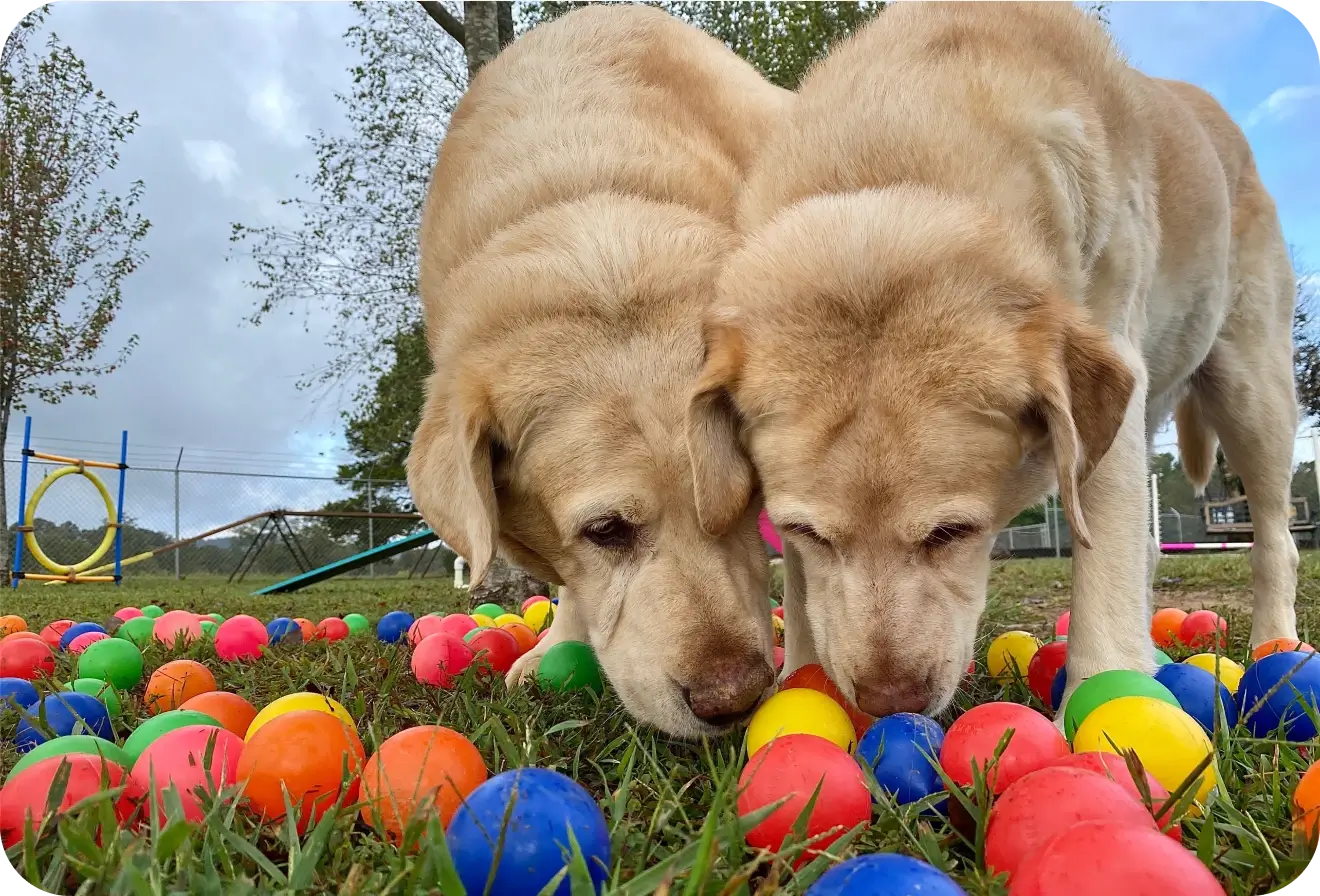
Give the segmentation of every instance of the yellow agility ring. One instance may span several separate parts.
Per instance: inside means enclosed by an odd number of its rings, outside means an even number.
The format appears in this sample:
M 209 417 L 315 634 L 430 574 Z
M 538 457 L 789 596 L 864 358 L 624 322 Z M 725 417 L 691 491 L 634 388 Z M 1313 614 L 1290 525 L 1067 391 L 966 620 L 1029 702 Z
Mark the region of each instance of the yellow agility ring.
M 102 481 L 95 475 L 80 465 L 71 465 L 58 468 L 40 482 L 32 493 L 25 511 L 25 518 L 28 522 L 25 538 L 26 546 L 38 563 L 53 573 L 71 575 L 85 571 L 98 562 L 114 544 L 117 527 L 113 499 Z M 67 565 L 56 563 L 49 558 L 40 547 L 35 536 L 34 526 L 36 517 L 36 511 L 40 501 L 51 484 L 63 477 L 72 474 L 82 475 L 94 485 L 104 500 L 107 513 L 108 524 L 104 538 L 92 554 L 77 564 Z

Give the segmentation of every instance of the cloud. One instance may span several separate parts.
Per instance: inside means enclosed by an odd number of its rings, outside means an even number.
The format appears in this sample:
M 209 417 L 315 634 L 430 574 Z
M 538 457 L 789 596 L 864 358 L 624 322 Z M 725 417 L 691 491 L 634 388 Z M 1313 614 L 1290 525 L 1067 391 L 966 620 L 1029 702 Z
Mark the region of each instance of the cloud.
M 1275 90 L 1249 113 L 1245 121 L 1245 128 L 1252 128 L 1266 121 L 1281 121 L 1293 115 L 1306 102 L 1320 97 L 1320 85 L 1290 85 Z
M 305 143 L 309 129 L 302 119 L 297 97 L 290 92 L 281 76 L 272 74 L 248 92 L 247 109 L 249 117 L 275 139 L 289 146 L 299 146 Z
M 234 148 L 227 143 L 217 140 L 183 140 L 183 147 L 189 166 L 202 182 L 215 182 L 227 188 L 240 171 Z

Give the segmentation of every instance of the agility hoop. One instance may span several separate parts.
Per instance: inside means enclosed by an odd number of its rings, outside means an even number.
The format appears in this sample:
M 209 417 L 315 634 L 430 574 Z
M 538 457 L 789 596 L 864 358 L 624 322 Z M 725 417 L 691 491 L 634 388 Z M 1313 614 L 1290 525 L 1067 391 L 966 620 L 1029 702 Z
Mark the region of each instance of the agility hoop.
M 88 557 L 75 564 L 61 564 L 52 560 L 39 545 L 34 526 L 28 525 L 24 534 L 26 547 L 36 561 L 52 573 L 67 575 L 80 573 L 92 567 L 113 547 L 119 524 L 116 522 L 114 502 L 110 493 L 100 478 L 81 465 L 71 465 L 58 468 L 43 479 L 34 490 L 27 504 L 25 514 L 26 520 L 35 520 L 39 503 L 53 483 L 68 475 L 81 475 L 92 483 L 104 501 L 107 521 L 106 531 L 100 543 Z

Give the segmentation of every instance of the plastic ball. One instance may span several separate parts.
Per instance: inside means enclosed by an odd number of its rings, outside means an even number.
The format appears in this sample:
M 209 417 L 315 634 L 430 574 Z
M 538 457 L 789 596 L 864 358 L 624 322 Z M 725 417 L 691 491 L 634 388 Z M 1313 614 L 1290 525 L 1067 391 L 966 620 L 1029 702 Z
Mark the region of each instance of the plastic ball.
M 52 650 L 45 641 L 27 638 L 9 640 L 0 645 L 0 677 L 9 677 L 33 680 L 40 677 L 53 675 L 55 667 L 55 660 Z
M 518 644 L 520 656 L 537 645 L 537 634 L 528 626 L 523 623 L 506 623 L 501 629 L 513 635 Z
M 874 717 L 862 711 L 849 701 L 819 664 L 808 664 L 797 669 L 785 677 L 779 687 L 780 691 L 798 688 L 806 688 L 818 691 L 829 697 L 842 707 L 852 721 L 856 736 L 859 741 L 875 721 Z
M 1151 637 L 1156 646 L 1163 648 L 1170 648 L 1179 644 L 1179 636 L 1182 624 L 1188 614 L 1183 610 L 1176 608 L 1163 608 L 1156 611 L 1152 617 L 1151 632 Z
M 459 806 L 488 776 L 486 765 L 476 746 L 462 734 L 442 726 L 418 726 L 401 731 L 388 738 L 367 761 L 362 772 L 362 819 L 369 826 L 381 825 L 396 844 L 401 841 L 405 829 L 414 818 L 437 814 L 442 828 L 448 825 Z
M 1168 822 L 1175 807 L 1167 804 L 1170 794 L 1148 770 L 1142 769 L 1146 790 L 1150 798 L 1150 805 L 1146 804 L 1145 799 L 1128 766 L 1125 757 L 1113 753 L 1097 751 L 1089 751 L 1069 754 L 1054 761 L 1045 768 L 1067 767 L 1077 769 L 1106 777 L 1119 785 L 1135 800 L 1147 808 L 1155 818 L 1158 826 L 1177 842 L 1181 842 L 1181 824 Z
M 213 621 L 218 625 L 226 621 L 226 617 L 221 614 L 212 612 L 214 613 L 207 614 L 207 618 Z
M 781 606 L 777 606 L 772 609 L 771 613 L 772 617 L 782 620 L 784 619 L 784 608 Z
M 61 642 L 64 632 L 75 624 L 73 620 L 65 619 L 51 621 L 40 631 L 40 637 L 53 649 L 57 649 L 61 647 Z
M 84 632 L 73 639 L 68 645 L 67 652 L 71 655 L 77 656 L 82 654 L 87 648 L 98 641 L 107 640 L 112 636 L 105 632 Z
M 772 649 L 772 654 L 773 664 L 776 672 L 782 672 L 786 658 L 786 652 L 784 647 L 775 644 Z
M 778 738 L 752 753 L 739 779 L 737 805 L 739 815 L 746 815 L 786 798 L 785 802 L 759 824 L 746 833 L 746 842 L 754 849 L 777 850 L 792 833 L 795 825 L 818 786 L 819 794 L 806 824 L 806 838 L 814 841 L 795 863 L 800 868 L 854 826 L 868 822 L 871 815 L 871 795 L 859 765 L 846 751 L 830 741 L 808 734 L 791 734 Z M 814 694 L 805 690 L 796 693 Z
M 144 615 L 130 619 L 122 624 L 115 633 L 115 637 L 126 640 L 133 644 L 140 649 L 143 649 L 152 642 L 155 620 L 148 616 Z
M 80 656 L 77 666 L 78 677 L 100 679 L 108 682 L 118 689 L 125 690 L 137 687 L 143 676 L 143 657 L 137 647 L 129 641 L 117 638 L 108 638 L 89 646 Z
M 965 896 L 965 892 L 946 874 L 933 866 L 915 858 L 895 853 L 881 853 L 852 858 L 830 868 L 806 891 L 806 896 Z
M 1122 824 L 1092 822 L 1083 822 L 1057 834 L 1023 859 L 1013 880 L 1010 896 L 1056 896 L 1062 892 L 1073 896 L 1113 896 L 1120 893 L 1135 896 L 1223 896 L 1223 889 L 1213 875 L 1193 853 L 1155 831 Z
M 776 644 L 782 646 L 784 641 L 785 627 L 783 620 L 778 617 L 771 616 L 772 629 Z
M 299 643 L 303 640 L 301 627 L 290 617 L 278 617 L 266 625 L 269 646 L 284 642 L 291 643 Z
M 534 604 L 540 602 L 548 603 L 549 601 L 548 597 L 544 595 L 532 595 L 522 602 L 520 609 L 524 614 L 527 609 Z
M 111 717 L 119 717 L 122 713 L 122 706 L 120 698 L 114 687 L 109 683 L 100 679 L 86 678 L 80 678 L 64 684 L 61 691 L 82 693 L 93 697 L 103 703 Z
M 187 611 L 175 610 L 164 614 L 154 620 L 152 636 L 154 640 L 168 648 L 175 648 L 181 645 L 187 645 L 203 638 L 199 617 Z
M 898 713 L 877 720 L 859 740 L 855 753 L 858 761 L 871 768 L 877 783 L 901 805 L 911 803 L 943 790 L 944 786 L 938 773 L 939 757 L 945 733 L 933 719 L 912 713 Z
M 962 787 L 972 787 L 974 765 L 986 778 L 993 793 L 999 794 L 1021 777 L 1069 753 L 1068 743 L 1052 722 L 1042 714 L 1025 706 L 1004 702 L 993 702 L 973 707 L 957 719 L 948 729 L 940 755 L 941 766 L 952 781 Z M 985 770 L 992 761 L 999 742 L 1011 728 L 1013 734 L 993 769 Z
M 491 628 L 495 627 L 493 618 L 484 614 L 473 612 L 470 616 L 479 627 L 486 628 Z
M 472 617 L 462 613 L 454 613 L 443 617 L 437 629 L 440 632 L 445 632 L 463 638 L 470 632 L 477 630 L 479 627 Z
M 378 621 L 376 629 L 377 639 L 385 643 L 396 643 L 405 637 L 409 629 L 415 621 L 412 615 L 403 611 L 396 610 L 386 614 Z
M 301 834 L 339 803 L 350 805 L 356 802 L 359 786 L 359 776 L 365 761 L 364 749 L 355 729 L 332 713 L 312 710 L 295 710 L 278 715 L 249 732 L 239 760 L 236 776 L 243 787 L 249 811 L 269 821 L 279 821 L 286 816 L 285 790 L 297 814 L 297 829 Z
M 351 727 L 355 727 L 355 720 L 339 702 L 325 695 L 307 692 L 297 692 L 279 697 L 260 710 L 250 725 L 245 735 L 245 739 L 250 741 L 263 726 L 284 714 L 310 710 L 332 715 Z
M 143 700 L 150 714 L 154 714 L 177 708 L 193 696 L 216 689 L 215 679 L 211 672 L 200 663 L 192 660 L 181 659 L 165 663 L 156 669 L 149 678 Z
M 516 638 L 508 632 L 495 628 L 484 628 L 471 633 L 464 639 L 475 654 L 474 662 L 482 669 L 502 675 L 507 674 L 519 656 L 519 646 Z
M 414 649 L 411 660 L 412 671 L 420 683 L 450 690 L 455 684 L 457 678 L 473 661 L 474 651 L 458 636 L 445 632 L 438 632 L 423 639 Z
M 1316 762 L 1309 767 L 1302 776 L 1294 792 L 1292 802 L 1293 828 L 1308 845 L 1314 845 L 1320 835 L 1320 762 Z
M 1055 624 L 1054 631 L 1056 638 L 1066 638 L 1069 632 L 1070 618 L 1070 611 L 1066 611 L 1058 617 Z
M 105 704 L 90 695 L 78 692 L 59 692 L 45 697 L 38 703 L 26 708 L 18 724 L 14 740 L 19 752 L 25 752 L 52 738 L 76 734 L 91 734 L 107 739 L 114 739 L 114 734 L 109 713 Z
M 124 741 L 123 748 L 133 764 L 146 749 L 160 737 L 171 731 L 190 726 L 203 726 L 222 727 L 219 722 L 208 714 L 191 710 L 178 709 L 163 712 L 139 724 Z M 132 768 L 131 764 L 125 767 Z
M 94 735 L 78 734 L 55 738 L 38 745 L 26 753 L 20 755 L 8 773 L 7 780 L 11 780 L 28 767 L 53 756 L 82 755 L 99 756 L 124 768 L 130 768 L 132 763 L 127 753 L 113 742 Z
M 1225 723 L 1230 730 L 1237 724 L 1238 711 L 1231 692 L 1222 682 L 1216 682 L 1213 675 L 1200 668 L 1182 663 L 1161 666 L 1156 672 L 1155 679 L 1166 687 L 1173 695 L 1182 709 L 1202 726 L 1208 734 L 1214 734 L 1217 714 L 1216 703 L 1223 706 Z
M 29 680 L 17 677 L 0 678 L 0 716 L 4 713 L 33 705 L 40 699 L 39 693 Z
M 35 632 L 23 631 L 12 632 L 0 638 L 0 645 L 21 640 L 32 640 L 46 645 L 46 640 L 42 638 L 40 634 Z
M 783 736 L 798 734 L 813 735 L 823 739 L 846 751 L 851 751 L 856 743 L 855 727 L 842 707 L 823 693 L 807 688 L 795 688 L 777 692 L 762 704 L 753 715 L 748 726 L 746 738 L 748 755 L 757 752 L 770 741 Z
M 1117 669 L 1102 672 L 1082 682 L 1072 694 L 1065 709 L 1065 734 L 1070 740 L 1090 713 L 1100 706 L 1120 697 L 1143 696 L 1163 701 L 1175 707 L 1179 705 L 1174 695 L 1162 684 L 1150 675 L 1131 670 Z
M 7 614 L 0 617 L 0 637 L 13 633 L 21 631 L 27 631 L 28 627 L 26 622 L 22 617 L 12 614 Z
M 408 631 L 408 642 L 411 647 L 415 647 L 426 637 L 443 631 L 443 618 L 435 614 L 428 614 L 417 618 Z
M 200 822 L 205 816 L 198 791 L 213 795 L 237 782 L 237 767 L 245 745 L 242 738 L 225 729 L 209 725 L 195 725 L 182 727 L 163 734 L 147 747 L 136 760 L 130 773 L 134 781 L 153 798 L 158 817 L 163 825 L 166 818 L 166 789 L 176 788 L 187 821 Z
M 1162 650 L 1157 647 L 1152 649 L 1157 667 L 1160 665 L 1165 665 L 1173 662 L 1172 658 Z
M 1034 654 L 1028 666 L 1026 679 L 1030 690 L 1044 705 L 1051 706 L 1051 690 L 1055 677 L 1065 664 L 1067 652 L 1067 641 L 1055 641 L 1044 645 Z
M 1313 653 L 1289 652 L 1266 656 L 1252 664 L 1246 671 L 1239 686 L 1237 697 L 1240 717 L 1255 737 L 1268 737 L 1281 730 L 1286 739 L 1296 742 L 1309 740 L 1317 736 L 1316 726 L 1310 714 L 1320 709 L 1320 657 Z
M 60 651 L 67 651 L 73 640 L 86 633 L 98 633 L 105 634 L 105 627 L 93 622 L 80 622 L 66 628 L 60 636 L 59 647 Z
M 1191 656 L 1182 662 L 1187 665 L 1199 668 L 1208 672 L 1213 676 L 1217 675 L 1222 684 L 1232 693 L 1236 693 L 1242 677 L 1245 672 L 1244 667 L 1229 658 L 1211 653 L 1202 653 Z
M 270 636 L 266 626 L 259 620 L 249 615 L 236 615 L 219 624 L 216 630 L 214 646 L 218 657 L 222 660 L 230 662 L 256 660 L 262 656 L 265 648 L 270 642 Z
M 1188 614 L 1180 626 L 1179 637 L 1180 643 L 1188 647 L 1204 649 L 1209 648 L 1224 648 L 1226 641 L 1227 621 L 1211 610 L 1198 610 Z
M 209 691 L 195 696 L 186 701 L 180 706 L 180 710 L 200 712 L 212 718 L 227 730 L 241 738 L 245 736 L 258 710 L 248 701 L 237 694 L 221 691 Z
M 1199 724 L 1175 704 L 1146 696 L 1123 696 L 1105 703 L 1089 714 L 1076 733 L 1072 743 L 1076 752 L 1097 751 L 1117 753 L 1127 750 L 1135 751 L 1144 768 L 1170 792 L 1176 791 L 1204 759 L 1213 753 L 1212 744 Z M 1203 802 L 1216 784 L 1215 770 L 1212 763 L 1201 774 L 1195 792 L 1196 801 Z
M 1281 652 L 1304 652 L 1315 653 L 1315 648 L 1304 642 L 1291 638 L 1276 638 L 1264 642 L 1254 648 L 1251 653 L 1252 660 L 1257 661 L 1266 656 Z
M 360 634 L 370 629 L 370 623 L 366 616 L 358 613 L 350 613 L 343 616 L 343 621 L 348 627 L 351 635 L 355 635 Z
M 493 618 L 496 627 L 503 627 L 512 623 L 523 623 L 523 619 L 520 615 L 511 613 L 505 613 Z
M 141 608 L 142 614 L 146 617 L 154 619 L 163 615 L 165 611 L 160 607 L 156 605 L 147 605 Z
M 318 639 L 322 639 L 332 642 L 343 640 L 349 637 L 351 630 L 343 619 L 335 617 L 329 617 L 321 621 L 318 625 L 316 631 Z
M 507 610 L 497 604 L 487 602 L 477 606 L 473 611 L 474 615 L 479 614 L 488 617 L 492 620 L 505 614 Z
M 577 783 L 553 770 L 523 767 L 496 775 L 473 790 L 455 813 L 446 833 L 447 844 L 460 880 L 469 893 L 539 894 L 565 866 L 565 855 L 571 855 L 571 842 L 577 843 L 597 892 L 608 878 L 611 861 L 609 829 L 603 812 L 589 793 Z M 573 889 L 567 875 L 552 892 L 557 896 L 569 896 Z
M 115 612 L 113 615 L 122 622 L 128 621 L 129 619 L 141 617 L 143 614 L 141 610 L 135 607 L 123 607 Z
M 305 642 L 309 642 L 316 639 L 317 633 L 316 626 L 307 619 L 301 617 L 297 617 L 292 620 L 299 628 L 301 640 Z
M 47 821 L 47 806 L 58 778 L 65 777 L 64 793 L 54 811 L 61 814 L 79 803 L 107 790 L 126 784 L 127 774 L 122 767 L 97 755 L 74 754 L 49 757 L 26 768 L 19 774 L 12 776 L 0 791 L 0 842 L 7 848 L 22 841 L 26 828 L 39 826 Z M 122 824 L 132 817 L 142 796 L 134 784 L 128 782 L 119 796 L 113 800 L 112 808 L 115 819 Z
M 588 644 L 577 641 L 561 641 L 548 648 L 542 657 L 537 672 L 537 681 L 543 687 L 558 691 L 593 690 L 598 696 L 604 692 L 603 674 L 594 651 Z
M 992 641 L 987 654 L 987 671 L 998 684 L 1007 684 L 1018 678 L 1025 680 L 1031 659 L 1041 646 L 1040 641 L 1031 633 L 1023 631 L 1011 631 L 1000 634 Z

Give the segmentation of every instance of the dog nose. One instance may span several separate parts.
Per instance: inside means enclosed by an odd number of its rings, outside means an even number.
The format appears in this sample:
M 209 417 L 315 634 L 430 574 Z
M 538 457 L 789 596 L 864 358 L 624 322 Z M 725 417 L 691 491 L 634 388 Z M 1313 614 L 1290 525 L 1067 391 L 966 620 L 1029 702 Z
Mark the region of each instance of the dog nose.
M 904 678 L 886 677 L 880 680 L 858 682 L 856 686 L 856 704 L 862 711 L 876 717 L 881 717 L 901 712 L 922 713 L 929 704 L 931 693 L 928 683 Z
M 720 656 L 711 661 L 684 686 L 682 691 L 685 702 L 699 719 L 716 726 L 730 726 L 745 720 L 756 707 L 761 697 L 774 682 L 774 672 L 762 656 L 752 655 L 743 657 Z

